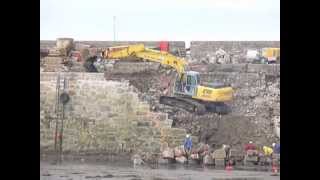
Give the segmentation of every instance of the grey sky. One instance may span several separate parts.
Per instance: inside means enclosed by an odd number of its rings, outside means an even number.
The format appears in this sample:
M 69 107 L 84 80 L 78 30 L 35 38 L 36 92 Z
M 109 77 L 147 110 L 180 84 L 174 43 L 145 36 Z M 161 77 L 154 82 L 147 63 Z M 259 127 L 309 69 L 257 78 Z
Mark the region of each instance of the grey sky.
M 113 40 L 113 16 L 116 16 L 116 40 L 182 40 L 186 41 L 197 40 L 280 40 L 280 0 L 41 0 L 40 19 L 40 40 L 46 40 L 55 39 L 58 37 L 71 37 L 77 40 Z

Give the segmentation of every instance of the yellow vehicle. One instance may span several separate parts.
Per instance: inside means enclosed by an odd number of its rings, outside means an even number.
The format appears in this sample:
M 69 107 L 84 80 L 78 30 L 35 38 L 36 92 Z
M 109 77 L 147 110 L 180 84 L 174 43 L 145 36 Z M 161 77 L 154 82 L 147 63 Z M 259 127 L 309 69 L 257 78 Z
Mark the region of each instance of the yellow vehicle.
M 280 48 L 263 48 L 262 51 L 261 55 L 264 60 L 268 63 L 274 63 L 280 61 Z
M 107 60 L 119 60 L 128 59 L 128 57 L 133 57 L 139 60 L 143 60 L 160 63 L 162 65 L 171 67 L 175 69 L 177 73 L 176 79 L 174 84 L 173 91 L 170 96 L 160 96 L 160 103 L 166 105 L 179 107 L 191 112 L 195 112 L 199 114 L 202 114 L 208 111 L 219 113 L 226 113 L 230 112 L 229 108 L 224 103 L 232 100 L 233 96 L 233 88 L 225 86 L 221 84 L 208 84 L 205 86 L 201 83 L 200 76 L 199 72 L 191 71 L 185 71 L 187 66 L 187 62 L 183 59 L 175 56 L 167 52 L 159 51 L 145 48 L 144 44 L 135 44 L 137 45 L 120 46 L 107 48 L 107 50 L 103 53 L 103 57 Z

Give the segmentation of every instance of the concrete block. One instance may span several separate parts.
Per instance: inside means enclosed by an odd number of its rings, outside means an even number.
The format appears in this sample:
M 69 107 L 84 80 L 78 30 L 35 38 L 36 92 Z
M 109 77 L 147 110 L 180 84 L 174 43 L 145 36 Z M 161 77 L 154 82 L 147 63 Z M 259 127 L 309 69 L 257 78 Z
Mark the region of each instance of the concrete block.
M 212 155 L 213 158 L 216 159 L 222 159 L 226 158 L 226 153 L 224 149 L 218 149 L 214 151 Z

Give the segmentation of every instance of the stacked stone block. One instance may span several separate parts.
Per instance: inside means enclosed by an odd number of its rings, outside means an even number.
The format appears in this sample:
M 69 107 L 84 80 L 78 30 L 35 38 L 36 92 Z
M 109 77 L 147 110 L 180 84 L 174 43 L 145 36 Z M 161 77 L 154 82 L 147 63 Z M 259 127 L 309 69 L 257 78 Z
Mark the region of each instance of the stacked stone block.
M 70 96 L 70 100 L 65 107 L 65 113 L 63 137 L 63 149 L 65 153 L 79 153 L 92 154 L 128 152 L 139 152 L 160 153 L 161 143 L 165 142 L 169 144 L 176 145 L 180 144 L 185 135 L 185 131 L 180 129 L 164 126 L 163 122 L 167 121 L 167 115 L 160 113 L 151 113 L 149 104 L 138 99 L 138 95 L 127 82 L 108 81 L 104 80 L 104 75 L 100 73 L 60 73 L 62 80 L 64 76 L 68 81 L 68 89 L 66 89 Z M 40 146 L 41 152 L 48 153 L 54 151 L 54 137 L 56 124 L 57 120 L 55 111 L 56 97 L 56 86 L 58 73 L 44 73 L 40 73 L 40 133 L 41 137 Z M 167 128 L 166 133 L 162 133 L 162 128 Z M 160 141 L 164 137 L 168 138 L 164 141 Z
M 46 72 L 51 72 L 66 71 L 66 67 L 64 67 L 63 63 L 62 65 L 63 59 L 62 57 L 53 57 L 47 56 L 42 59 L 43 63 L 43 71 Z

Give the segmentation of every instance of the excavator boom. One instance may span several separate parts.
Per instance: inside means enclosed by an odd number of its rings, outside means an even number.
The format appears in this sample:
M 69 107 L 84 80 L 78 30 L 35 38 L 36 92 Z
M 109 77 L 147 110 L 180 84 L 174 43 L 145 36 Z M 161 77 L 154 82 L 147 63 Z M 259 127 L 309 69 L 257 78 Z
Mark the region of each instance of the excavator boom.
M 183 59 L 175 56 L 167 52 L 164 52 L 150 49 L 146 48 L 143 44 L 136 44 L 138 45 L 120 46 L 109 48 L 107 49 L 105 53 L 105 58 L 108 59 L 113 59 L 118 60 L 122 58 L 133 57 L 144 59 L 162 64 L 163 65 L 167 65 L 175 69 L 179 75 L 181 77 L 185 70 L 185 66 L 187 65 L 187 62 Z

